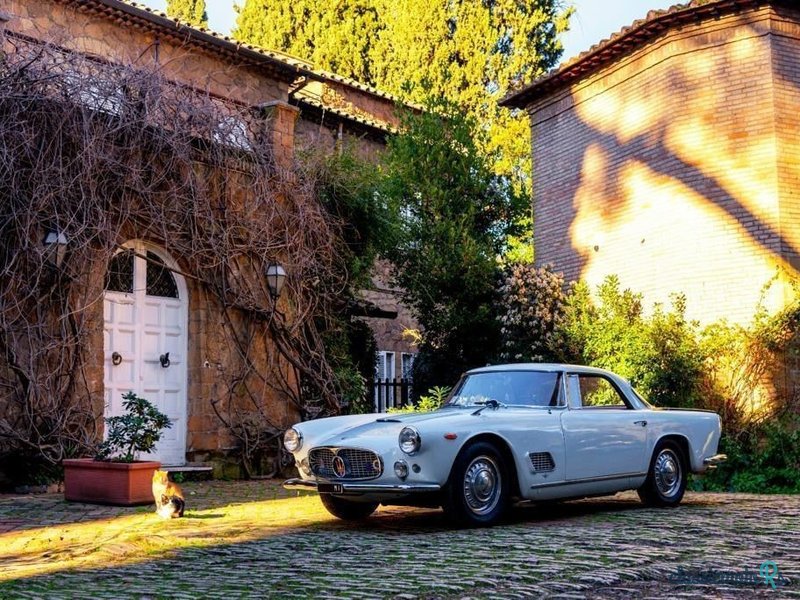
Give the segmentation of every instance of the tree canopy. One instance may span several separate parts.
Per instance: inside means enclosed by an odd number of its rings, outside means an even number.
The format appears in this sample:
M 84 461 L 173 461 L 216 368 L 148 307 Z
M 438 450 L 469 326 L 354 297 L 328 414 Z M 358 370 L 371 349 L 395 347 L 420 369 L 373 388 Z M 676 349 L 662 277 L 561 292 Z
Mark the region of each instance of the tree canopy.
M 499 327 L 493 306 L 498 269 L 497 256 L 502 252 L 507 236 L 514 231 L 518 213 L 527 206 L 527 199 L 511 190 L 508 181 L 492 172 L 490 162 L 478 149 L 479 131 L 474 120 L 464 116 L 455 106 L 431 106 L 424 114 L 408 116 L 402 133 L 390 139 L 385 159 L 381 194 L 400 215 L 399 232 L 387 254 L 395 266 L 395 280 L 402 289 L 404 303 L 410 307 L 424 331 L 419 357 L 415 362 L 415 380 L 422 391 L 431 385 L 452 385 L 460 373 L 466 369 L 484 364 L 496 354 L 499 341 Z
M 485 151 L 494 158 L 493 167 L 497 172 L 520 181 L 527 181 L 530 171 L 530 146 L 527 121 L 500 108 L 496 104 L 510 87 L 537 77 L 555 64 L 563 50 L 557 35 L 566 30 L 571 9 L 563 7 L 563 0 L 485 0 L 341 0 L 334 5 L 316 0 L 246 0 L 241 7 L 234 36 L 243 41 L 287 52 L 311 61 L 314 65 L 377 87 L 409 101 L 423 102 L 429 98 L 446 98 L 477 119 L 490 132 L 483 141 Z
M 191 24 L 191 25 L 205 28 L 208 27 L 208 19 L 205 0 L 167 0 L 166 14 L 172 18 L 180 20 Z

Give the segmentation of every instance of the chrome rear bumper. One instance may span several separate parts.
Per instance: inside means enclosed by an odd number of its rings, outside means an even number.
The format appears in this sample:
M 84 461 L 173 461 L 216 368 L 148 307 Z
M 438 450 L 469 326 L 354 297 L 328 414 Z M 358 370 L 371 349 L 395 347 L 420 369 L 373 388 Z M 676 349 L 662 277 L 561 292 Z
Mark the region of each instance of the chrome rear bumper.
M 711 457 L 706 458 L 703 460 L 703 464 L 708 467 L 712 468 L 723 462 L 727 460 L 727 455 L 723 454 L 718 454 Z
M 319 487 L 338 486 L 334 489 L 328 489 L 322 490 L 329 493 L 346 493 L 369 494 L 380 493 L 397 494 L 438 492 L 442 487 L 438 484 L 419 483 L 399 484 L 384 484 L 357 482 L 322 482 L 303 480 L 296 477 L 283 482 L 283 487 L 288 490 L 319 491 Z

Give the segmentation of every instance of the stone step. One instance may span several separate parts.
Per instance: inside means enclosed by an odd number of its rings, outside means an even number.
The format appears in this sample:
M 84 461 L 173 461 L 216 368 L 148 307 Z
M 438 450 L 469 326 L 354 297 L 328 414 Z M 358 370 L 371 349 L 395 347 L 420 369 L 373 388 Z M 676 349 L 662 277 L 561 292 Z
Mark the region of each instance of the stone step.
M 183 480 L 192 481 L 199 481 L 212 479 L 213 468 L 210 464 L 202 463 L 188 463 L 184 465 L 162 465 L 161 470 L 168 472 L 173 479 L 176 474 L 181 474 Z

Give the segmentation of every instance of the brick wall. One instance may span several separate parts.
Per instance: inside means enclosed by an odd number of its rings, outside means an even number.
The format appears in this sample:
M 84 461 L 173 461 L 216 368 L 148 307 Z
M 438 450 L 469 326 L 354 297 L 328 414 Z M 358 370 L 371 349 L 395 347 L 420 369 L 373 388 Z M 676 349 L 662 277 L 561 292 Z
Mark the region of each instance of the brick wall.
M 403 376 L 401 353 L 416 354 L 418 349 L 412 344 L 413 338 L 405 332 L 420 329 L 419 324 L 413 316 L 409 308 L 401 303 L 401 291 L 391 284 L 391 275 L 390 266 L 382 261 L 378 261 L 375 266 L 372 281 L 372 287 L 362 292 L 361 296 L 366 300 L 384 310 L 397 312 L 397 318 L 392 319 L 370 318 L 364 319 L 369 325 L 375 335 L 378 350 L 395 352 L 395 372 L 397 378 Z
M 671 29 L 569 87 L 539 100 L 531 106 L 534 165 L 535 246 L 537 263 L 552 263 L 570 278 L 582 278 L 595 285 L 609 274 L 618 274 L 623 285 L 645 293 L 648 302 L 668 302 L 671 292 L 687 294 L 689 316 L 708 323 L 722 317 L 746 323 L 762 297 L 768 309 L 782 306 L 789 289 L 779 269 L 796 263 L 800 246 L 797 160 L 799 40 L 797 12 L 764 7 Z

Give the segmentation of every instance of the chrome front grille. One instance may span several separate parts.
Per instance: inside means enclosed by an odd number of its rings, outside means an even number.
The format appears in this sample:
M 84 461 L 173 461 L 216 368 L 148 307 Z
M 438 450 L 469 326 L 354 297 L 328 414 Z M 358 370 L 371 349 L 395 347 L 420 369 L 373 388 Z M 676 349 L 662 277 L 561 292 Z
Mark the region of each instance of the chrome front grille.
M 551 472 L 556 468 L 551 454 L 547 452 L 540 452 L 538 453 L 529 453 L 529 456 L 532 466 L 534 472 Z
M 383 465 L 379 455 L 368 450 L 353 448 L 320 447 L 311 449 L 308 456 L 310 469 L 315 476 L 326 479 L 343 480 L 358 480 L 373 479 L 379 477 L 383 471 Z

